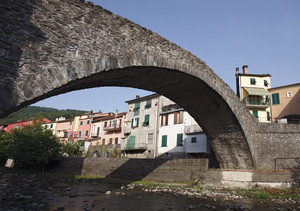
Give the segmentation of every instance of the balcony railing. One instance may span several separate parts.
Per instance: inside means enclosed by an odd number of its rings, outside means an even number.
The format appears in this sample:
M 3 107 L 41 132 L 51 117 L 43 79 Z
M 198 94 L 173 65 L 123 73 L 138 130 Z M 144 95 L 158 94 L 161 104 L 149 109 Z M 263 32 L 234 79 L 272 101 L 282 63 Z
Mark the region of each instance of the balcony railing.
M 99 137 L 100 135 L 100 134 L 96 132 L 92 132 L 91 135 L 93 137 Z
M 122 145 L 122 148 L 125 150 L 146 150 L 147 148 L 147 143 L 138 143 L 128 144 L 126 141 L 124 145 Z
M 271 105 L 270 99 L 268 98 L 257 98 L 247 97 L 243 99 L 243 102 L 247 105 L 245 106 L 261 107 L 270 107 Z
M 117 131 L 122 129 L 121 125 L 115 125 L 113 126 L 107 126 L 102 129 L 105 131 Z

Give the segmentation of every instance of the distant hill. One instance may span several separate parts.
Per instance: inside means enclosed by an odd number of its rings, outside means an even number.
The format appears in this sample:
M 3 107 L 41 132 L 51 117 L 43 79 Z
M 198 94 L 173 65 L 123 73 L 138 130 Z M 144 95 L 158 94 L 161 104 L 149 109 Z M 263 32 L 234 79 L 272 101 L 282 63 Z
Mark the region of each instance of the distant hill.
M 75 110 L 68 109 L 66 110 L 62 110 L 51 108 L 42 107 L 34 106 L 28 106 L 16 112 L 11 114 L 8 116 L 4 118 L 0 119 L 0 125 L 13 123 L 18 121 L 19 120 L 24 121 L 28 119 L 33 119 L 40 118 L 44 117 L 52 121 L 53 121 L 57 118 L 61 117 L 65 117 L 66 119 L 71 118 L 75 116 L 84 114 L 87 111 Z

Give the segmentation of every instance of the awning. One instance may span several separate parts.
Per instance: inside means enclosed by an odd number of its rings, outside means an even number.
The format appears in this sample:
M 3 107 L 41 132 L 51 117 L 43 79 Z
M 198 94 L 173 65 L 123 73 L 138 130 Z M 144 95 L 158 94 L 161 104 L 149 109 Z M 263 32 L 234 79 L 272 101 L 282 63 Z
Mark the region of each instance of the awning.
M 270 95 L 270 93 L 268 92 L 269 91 L 263 88 L 259 88 L 247 87 L 243 87 L 248 93 L 250 95 L 259 95 L 263 96 L 266 95 Z

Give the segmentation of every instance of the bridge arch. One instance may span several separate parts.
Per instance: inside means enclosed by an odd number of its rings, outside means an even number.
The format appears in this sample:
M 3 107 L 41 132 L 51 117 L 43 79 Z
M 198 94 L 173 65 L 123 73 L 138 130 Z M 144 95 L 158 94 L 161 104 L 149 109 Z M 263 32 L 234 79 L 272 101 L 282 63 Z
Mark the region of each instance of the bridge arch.
M 178 103 L 190 113 L 203 129 L 210 141 L 220 164 L 221 168 L 242 169 L 248 169 L 255 168 L 256 162 L 253 155 L 252 146 L 252 132 L 257 128 L 257 122 L 230 88 L 209 68 L 207 64 L 189 52 L 170 42 L 157 34 L 91 3 L 77 0 L 8 0 L 6 5 L 0 5 L 1 22 L 3 29 L 0 33 L 0 65 L 1 69 L 0 88 L 0 118 L 20 108 L 51 96 L 75 90 L 103 86 L 119 86 L 139 88 L 159 93 Z

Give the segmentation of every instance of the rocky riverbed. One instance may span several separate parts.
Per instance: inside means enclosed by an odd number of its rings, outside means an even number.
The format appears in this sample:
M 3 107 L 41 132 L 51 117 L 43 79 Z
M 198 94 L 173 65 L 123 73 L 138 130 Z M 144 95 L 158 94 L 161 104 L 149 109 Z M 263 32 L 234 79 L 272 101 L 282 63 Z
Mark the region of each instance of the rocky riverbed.
M 297 199 L 253 199 L 242 195 L 235 190 L 223 189 L 202 189 L 198 187 L 192 187 L 167 185 L 159 186 L 140 184 L 136 185 L 132 184 L 123 184 L 110 182 L 103 180 L 76 179 L 57 176 L 55 177 L 42 177 L 34 175 L 27 175 L 12 173 L 0 173 L 0 210 L 57 210 L 83 210 L 87 211 L 92 210 L 122 210 L 126 211 L 145 210 L 157 210 L 161 211 L 168 210 L 263 210 L 300 210 L 300 201 Z

